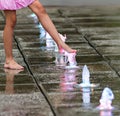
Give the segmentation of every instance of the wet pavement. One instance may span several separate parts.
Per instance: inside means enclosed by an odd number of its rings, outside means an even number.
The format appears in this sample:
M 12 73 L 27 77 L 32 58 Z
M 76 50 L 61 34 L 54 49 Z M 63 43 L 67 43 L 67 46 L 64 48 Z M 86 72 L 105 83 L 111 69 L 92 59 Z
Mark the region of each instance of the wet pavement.
M 113 0 L 115 1 L 111 0 L 88 0 L 90 1 L 86 0 L 73 0 L 75 1 L 71 0 L 40 0 L 43 5 L 59 6 L 67 6 L 65 5 L 70 6 L 87 6 L 85 5 L 90 6 L 92 6 L 99 5 L 97 6 L 104 5 L 102 6 L 106 5 L 104 6 L 109 5 L 120 5 L 120 1 L 118 0 Z
M 14 40 L 14 47 L 13 52 L 16 60 L 25 67 L 25 71 L 18 71 L 3 69 L 3 65 L 5 57 L 3 47 L 2 35 L 3 29 L 5 22 L 4 15 L 0 11 L 0 44 L 1 52 L 0 56 L 1 60 L 0 65 L 0 101 L 1 101 L 0 108 L 0 116 L 114 116 L 120 116 L 120 90 L 119 86 L 120 82 L 120 30 L 120 7 L 92 7 L 88 6 L 80 7 L 47 7 L 46 5 L 46 10 L 53 21 L 56 27 L 60 33 L 67 35 L 66 43 L 70 45 L 73 48 L 77 49 L 77 57 L 76 55 L 77 65 L 81 68 L 71 70 L 63 69 L 58 66 L 56 66 L 55 61 L 56 55 L 54 50 L 47 49 L 45 43 L 41 42 L 40 35 L 40 31 L 33 19 L 33 18 L 28 17 L 32 12 L 26 8 L 18 11 L 17 14 L 18 21 L 15 29 Z M 99 101 L 102 92 L 105 87 L 111 88 L 114 94 L 115 98 L 112 104 L 115 108 L 113 111 L 99 111 L 95 109 L 99 105 Z M 96 83 L 101 84 L 95 88 L 90 88 L 90 92 L 85 92 L 80 88 L 75 88 L 74 85 L 81 83 L 82 79 L 82 69 L 84 65 L 88 66 L 90 73 L 90 79 L 91 83 Z

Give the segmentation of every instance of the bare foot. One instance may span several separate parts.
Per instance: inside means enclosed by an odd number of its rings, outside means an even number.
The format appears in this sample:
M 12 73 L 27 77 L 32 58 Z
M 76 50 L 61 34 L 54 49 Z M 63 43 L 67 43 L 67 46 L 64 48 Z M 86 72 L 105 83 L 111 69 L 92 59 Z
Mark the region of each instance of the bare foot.
M 20 65 L 16 62 L 13 60 L 9 61 L 11 62 L 7 62 L 4 64 L 4 68 L 16 70 L 20 70 L 25 68 L 24 67 Z
M 61 46 L 59 46 L 59 52 L 62 53 L 62 51 L 66 50 L 65 51 L 67 51 L 68 53 L 76 53 L 78 51 L 69 47 L 66 43 L 63 42 L 63 43 L 61 43 Z M 64 49 L 64 50 L 63 49 Z

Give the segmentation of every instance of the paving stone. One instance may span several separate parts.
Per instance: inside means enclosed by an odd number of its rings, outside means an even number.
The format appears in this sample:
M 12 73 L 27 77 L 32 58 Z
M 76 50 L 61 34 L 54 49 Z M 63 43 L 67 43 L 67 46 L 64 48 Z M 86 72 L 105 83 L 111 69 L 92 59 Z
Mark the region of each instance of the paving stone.
M 40 92 L 32 92 L 34 93 L 23 94 L 19 94 L 3 95 L 5 94 L 1 95 L 0 96 L 1 102 L 0 109 L 0 113 L 2 116 L 5 115 L 16 115 L 16 114 L 20 116 L 21 115 L 27 115 L 31 116 L 36 115 L 51 116 L 52 116 L 54 115 L 50 112 L 49 107 L 46 103 L 45 105 L 44 99 L 44 97 L 40 94 L 38 93 Z M 44 105 L 42 105 L 43 103 Z

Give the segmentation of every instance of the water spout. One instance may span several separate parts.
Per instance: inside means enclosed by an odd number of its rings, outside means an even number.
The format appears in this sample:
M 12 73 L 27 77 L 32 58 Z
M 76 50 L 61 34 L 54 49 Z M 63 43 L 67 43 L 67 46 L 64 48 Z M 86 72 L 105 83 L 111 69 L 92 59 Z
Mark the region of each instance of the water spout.
M 100 85 L 98 84 L 94 84 L 90 83 L 90 73 L 88 68 L 85 64 L 82 71 L 82 83 L 75 85 L 76 88 L 81 88 L 79 87 L 84 88 L 91 88 L 98 87 Z
M 100 101 L 100 105 L 98 107 L 99 110 L 111 110 L 115 108 L 113 107 L 112 106 L 112 100 L 114 99 L 114 95 L 111 89 L 107 87 L 103 90 L 102 95 Z
M 83 84 L 88 85 L 89 87 L 90 83 L 90 73 L 87 66 L 86 65 L 83 67 L 82 76 L 82 80 Z

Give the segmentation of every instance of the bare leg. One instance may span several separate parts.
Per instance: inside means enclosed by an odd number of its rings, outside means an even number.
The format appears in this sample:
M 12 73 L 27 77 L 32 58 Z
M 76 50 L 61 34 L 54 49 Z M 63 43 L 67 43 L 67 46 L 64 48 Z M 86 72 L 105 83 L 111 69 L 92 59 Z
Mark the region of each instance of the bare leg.
M 57 44 L 59 48 L 60 51 L 61 49 L 62 48 L 68 52 L 73 53 L 71 52 L 76 52 L 76 50 L 72 49 L 61 40 L 57 31 L 54 25 L 49 17 L 41 3 L 37 0 L 35 0 L 30 6 L 29 4 L 29 8 L 37 15 L 39 20 L 45 29 L 51 36 L 55 41 Z
M 4 30 L 3 36 L 4 42 L 4 46 L 6 58 L 5 61 L 4 68 L 17 69 L 22 69 L 23 67 L 17 63 L 16 62 L 13 57 L 12 48 L 13 35 L 13 31 L 16 23 L 16 11 L 10 11 L 6 10 L 8 11 L 4 11 L 6 19 L 6 24 Z

